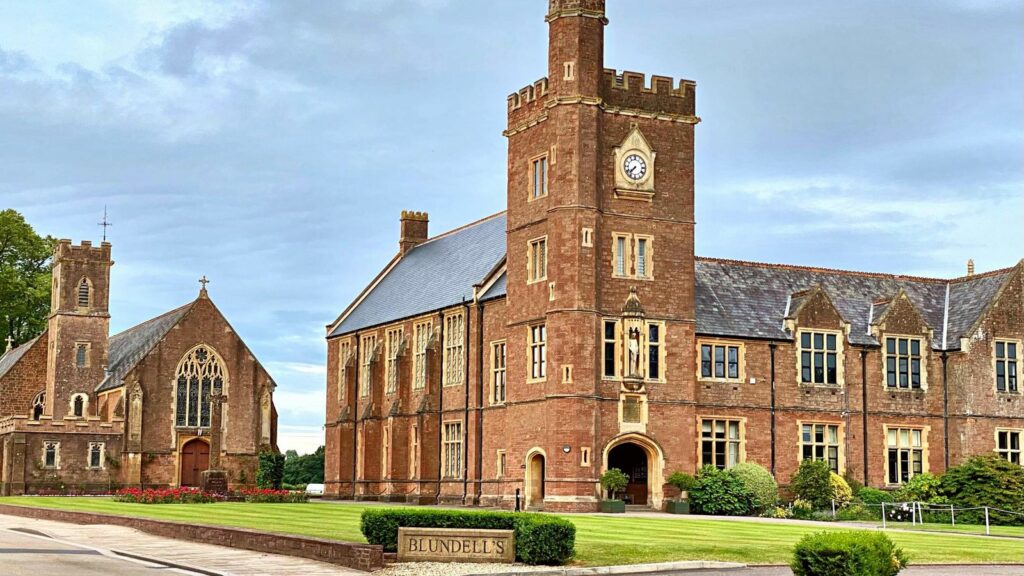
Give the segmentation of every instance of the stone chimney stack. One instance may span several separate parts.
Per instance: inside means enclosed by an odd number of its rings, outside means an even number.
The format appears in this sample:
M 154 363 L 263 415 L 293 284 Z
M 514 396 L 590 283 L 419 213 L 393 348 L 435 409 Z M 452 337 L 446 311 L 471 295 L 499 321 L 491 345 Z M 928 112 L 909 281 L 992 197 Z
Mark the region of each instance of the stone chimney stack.
M 406 211 L 402 211 L 400 219 L 400 239 L 399 243 L 400 255 L 404 255 L 410 250 L 428 239 L 428 223 L 429 221 L 427 212 Z
M 974 276 L 975 272 L 975 265 L 973 259 L 969 259 L 967 263 L 967 276 L 970 277 Z

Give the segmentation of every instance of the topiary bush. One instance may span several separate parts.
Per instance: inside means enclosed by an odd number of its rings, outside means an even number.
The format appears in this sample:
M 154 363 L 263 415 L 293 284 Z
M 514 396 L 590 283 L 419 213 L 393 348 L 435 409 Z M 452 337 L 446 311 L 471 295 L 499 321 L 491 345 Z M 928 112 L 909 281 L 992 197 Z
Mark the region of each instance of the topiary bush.
M 600 483 L 602 487 L 608 495 L 609 499 L 615 499 L 615 494 L 625 489 L 628 484 L 628 478 L 619 468 L 609 468 L 600 478 Z
M 575 526 L 567 520 L 558 517 L 533 513 L 522 513 L 404 508 L 376 508 L 363 511 L 360 525 L 362 533 L 370 544 L 382 545 L 385 552 L 397 552 L 399 527 L 416 527 L 474 529 L 495 529 L 514 530 L 516 559 L 524 563 L 554 565 L 566 563 L 574 555 Z
M 843 478 L 834 472 L 830 472 L 830 484 L 831 498 L 836 508 L 840 508 L 848 504 L 852 499 L 853 495 L 852 490 Z
M 1010 462 L 995 454 L 972 457 L 961 465 L 949 468 L 942 477 L 940 491 L 954 505 L 960 507 L 991 507 L 1024 514 L 1024 467 Z M 1024 524 L 1024 517 L 1000 512 L 990 511 L 990 522 L 998 524 Z M 984 510 L 957 512 L 957 522 L 984 523 Z
M 795 546 L 791 568 L 795 576 L 896 576 L 907 564 L 907 559 L 901 548 L 896 547 L 890 539 L 882 533 L 861 531 L 850 531 L 846 532 L 822 532 L 805 536 Z
M 797 499 L 807 502 L 816 509 L 830 509 L 833 496 L 831 479 L 832 473 L 827 463 L 823 461 L 803 460 L 791 482 L 790 488 L 794 493 Z
M 738 464 L 729 471 L 740 480 L 749 495 L 752 510 L 758 514 L 775 507 L 779 498 L 778 485 L 768 470 L 758 464 L 746 462 Z
M 729 471 L 725 470 L 720 470 L 713 466 L 705 465 L 698 473 L 695 485 L 690 491 L 690 501 L 696 512 L 703 514 L 740 516 L 748 514 L 751 509 L 751 496 L 740 479 Z

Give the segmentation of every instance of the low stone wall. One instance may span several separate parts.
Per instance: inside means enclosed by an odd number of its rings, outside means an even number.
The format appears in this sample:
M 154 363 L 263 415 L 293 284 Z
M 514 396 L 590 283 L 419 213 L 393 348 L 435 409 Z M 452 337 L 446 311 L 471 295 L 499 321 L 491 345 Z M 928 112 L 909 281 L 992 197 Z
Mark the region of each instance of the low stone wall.
M 80 524 L 102 524 L 124 526 L 159 536 L 244 549 L 267 553 L 295 556 L 367 571 L 377 570 L 383 566 L 383 550 L 381 546 L 343 542 L 325 539 L 226 527 L 202 525 L 134 517 L 4 504 L 0 504 L 0 514 Z

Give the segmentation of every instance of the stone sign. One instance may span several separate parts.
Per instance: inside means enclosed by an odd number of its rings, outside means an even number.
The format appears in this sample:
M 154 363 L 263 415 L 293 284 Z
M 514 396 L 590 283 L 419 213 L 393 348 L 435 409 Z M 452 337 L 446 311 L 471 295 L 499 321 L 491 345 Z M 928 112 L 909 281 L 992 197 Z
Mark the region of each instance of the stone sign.
M 511 563 L 515 561 L 514 535 L 513 530 L 490 530 L 400 527 L 398 535 L 398 562 L 418 561 L 461 562 L 506 562 Z

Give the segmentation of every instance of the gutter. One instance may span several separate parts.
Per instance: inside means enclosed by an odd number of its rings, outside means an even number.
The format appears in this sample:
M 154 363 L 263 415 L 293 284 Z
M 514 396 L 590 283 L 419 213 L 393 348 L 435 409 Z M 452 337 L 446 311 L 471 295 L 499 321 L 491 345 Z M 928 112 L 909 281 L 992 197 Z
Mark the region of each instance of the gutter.
M 863 485 L 869 486 L 869 452 L 868 429 L 868 398 L 866 369 L 867 363 L 867 350 L 860 350 L 862 381 L 862 430 L 863 452 Z
M 484 333 L 484 302 L 477 301 L 478 320 L 477 327 L 478 331 L 477 382 L 477 407 L 476 448 L 476 505 L 480 505 L 482 498 L 483 423 L 484 419 L 483 409 L 485 405 L 484 396 L 484 348 L 485 344 Z
M 947 471 L 949 469 L 950 461 L 949 434 L 949 417 L 948 370 L 948 354 L 944 349 L 940 357 L 942 362 L 943 401 L 943 420 L 944 442 L 944 466 Z
M 770 463 L 771 473 L 774 478 L 776 471 L 776 438 L 777 434 L 776 415 L 776 370 L 775 355 L 777 344 L 774 342 L 769 343 L 770 359 Z
M 352 499 L 355 500 L 356 496 L 357 465 L 358 459 L 358 438 L 359 416 L 358 408 L 359 400 L 359 384 L 361 361 L 360 362 L 361 346 L 361 342 L 358 331 L 353 336 L 354 361 L 355 371 L 354 370 L 355 384 L 353 391 L 353 423 L 352 442 L 353 450 L 352 473 Z M 347 381 L 342 384 L 347 387 Z
M 439 324 L 439 339 L 440 357 L 438 373 L 439 374 L 438 399 L 438 428 L 437 437 L 438 441 L 437 488 L 435 496 L 435 504 L 440 504 L 440 496 L 442 484 L 443 472 L 443 409 L 444 387 L 444 331 L 445 331 L 443 310 L 438 312 Z
M 462 447 L 463 487 L 463 505 L 466 505 L 466 500 L 468 496 L 468 445 L 469 423 L 469 349 L 470 305 L 463 299 L 464 336 L 463 339 L 463 368 L 464 410 Z

